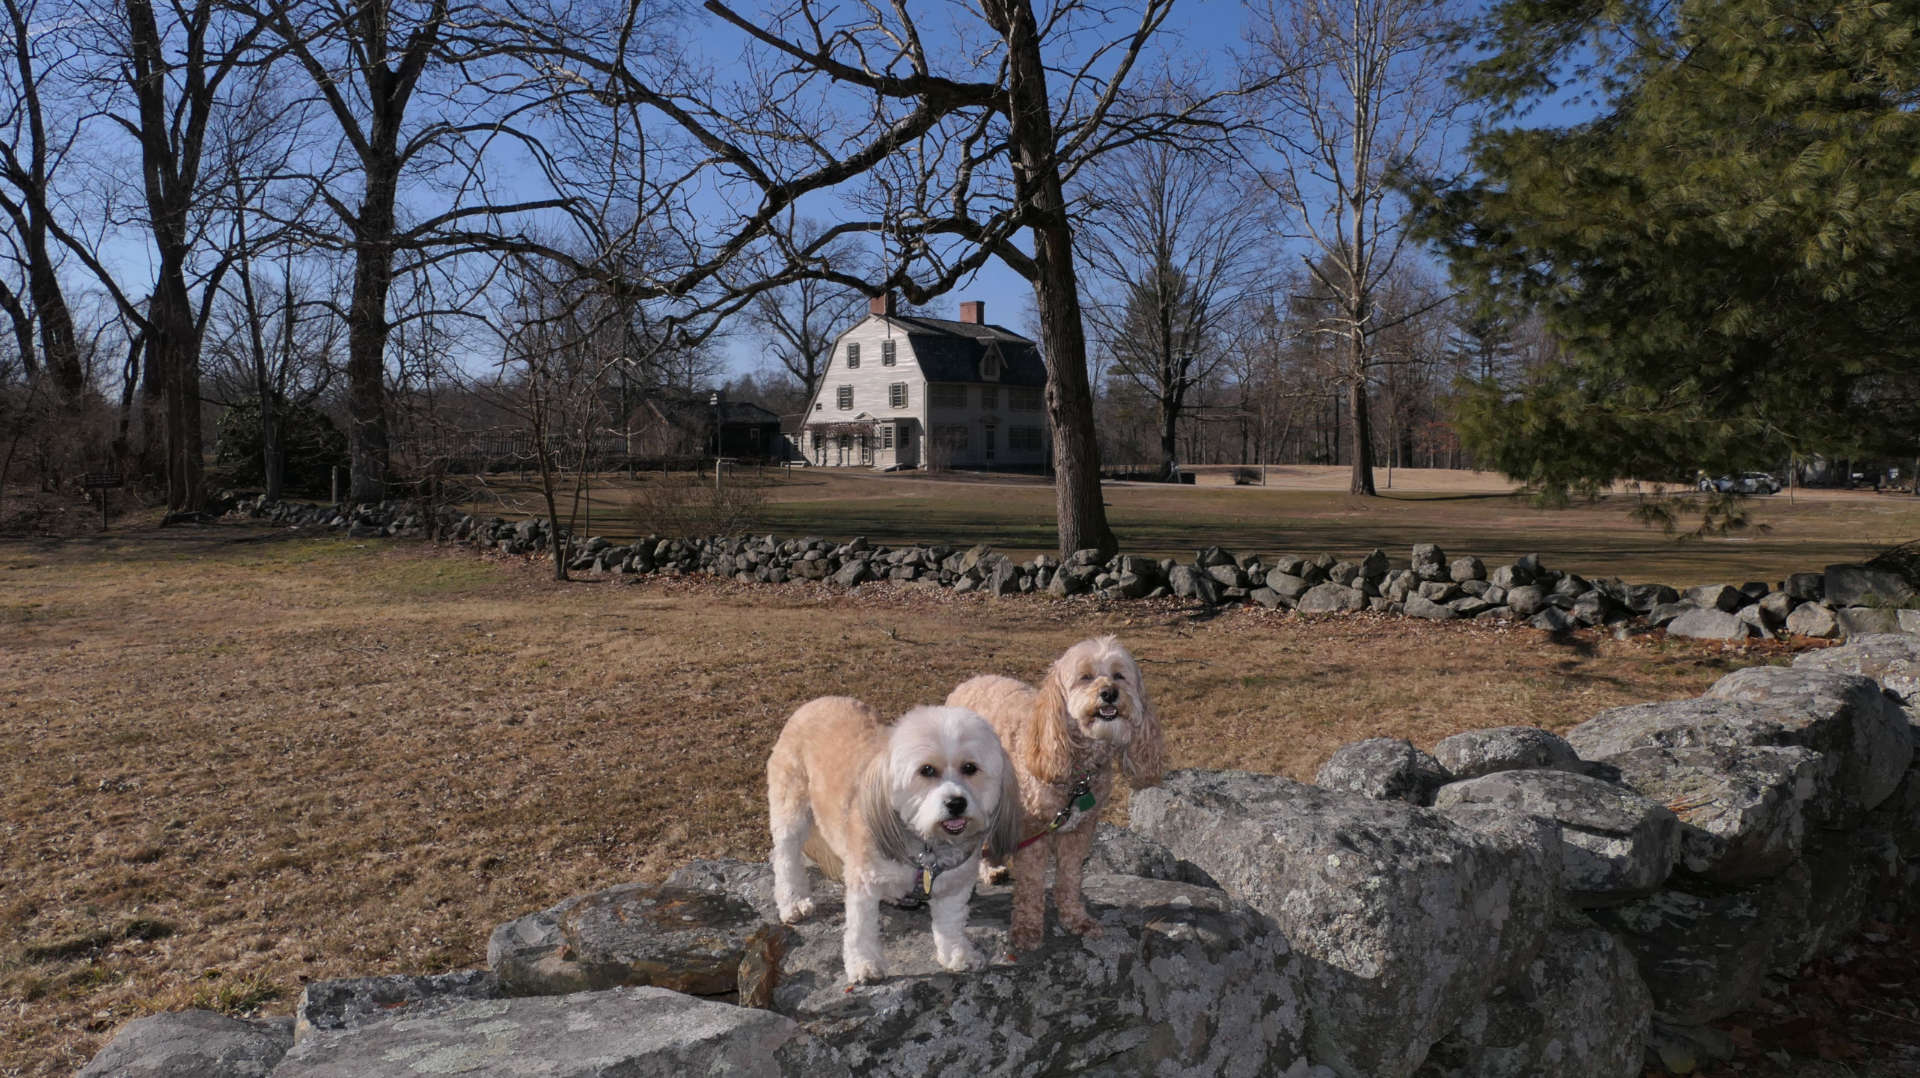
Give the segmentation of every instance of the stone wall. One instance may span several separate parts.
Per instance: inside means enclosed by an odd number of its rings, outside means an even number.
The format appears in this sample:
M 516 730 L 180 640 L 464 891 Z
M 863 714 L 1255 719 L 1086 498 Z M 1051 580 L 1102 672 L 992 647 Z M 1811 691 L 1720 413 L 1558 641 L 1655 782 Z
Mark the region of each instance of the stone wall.
M 580 543 L 569 571 L 606 574 L 699 573 L 746 582 L 815 581 L 851 588 L 873 581 L 1001 595 L 1043 592 L 1059 597 L 1090 595 L 1105 599 L 1176 597 L 1215 605 L 1240 603 L 1312 613 L 1372 611 L 1437 620 L 1475 619 L 1517 622 L 1553 632 L 1585 627 L 1662 628 L 1672 635 L 1725 641 L 1790 634 L 1819 638 L 1920 631 L 1920 592 L 1897 574 L 1860 565 L 1835 565 L 1780 581 L 1701 586 L 1680 591 L 1663 584 L 1630 584 L 1615 578 L 1593 579 L 1543 565 L 1537 554 L 1491 568 L 1475 556 L 1448 557 L 1436 544 L 1416 544 L 1406 567 L 1395 568 L 1379 549 L 1358 561 L 1288 555 L 1238 555 L 1215 546 L 1199 551 L 1191 561 L 1078 551 L 1063 560 L 1046 554 L 1019 562 L 984 545 L 963 549 L 942 545 L 890 548 L 858 539 L 739 537 L 692 539 L 649 536 L 628 545 L 593 536 Z M 344 530 L 352 537 L 425 536 L 426 514 L 406 502 L 341 508 L 255 499 L 239 502 L 232 513 L 296 526 Z M 479 518 L 442 509 L 438 535 L 479 549 L 544 558 L 549 550 L 551 526 L 546 519 Z
M 454 1073 L 584 1078 L 607 1075 L 1065 1074 L 1274 1075 L 1319 1078 L 1631 1078 L 1650 1055 L 1678 1074 L 1721 1041 L 1705 1024 L 1758 1001 L 1764 985 L 1835 949 L 1867 920 L 1901 917 L 1920 894 L 1920 727 L 1905 702 L 1920 686 L 1920 638 L 1876 635 L 1725 677 L 1700 698 L 1608 709 L 1560 736 L 1528 726 L 1459 733 L 1424 753 L 1405 741 L 1373 740 L 1342 747 L 1310 785 L 1248 772 L 1182 770 L 1132 797 L 1130 831 L 1101 825 L 1085 889 L 1101 938 L 1050 934 L 1038 951 L 975 973 L 943 973 L 932 958 L 926 911 L 884 909 L 887 980 L 852 990 L 841 976 L 839 890 L 822 881 L 815 916 L 793 927 L 777 923 L 765 863 L 696 861 L 660 883 L 629 883 L 526 914 L 493 930 L 486 970 L 309 984 L 292 1019 L 249 1021 L 191 1011 L 130 1022 L 82 1073 L 83 1077 L 158 1075 L 379 1078 Z M 1002 955 L 1011 911 L 1006 886 L 982 886 L 972 903 L 969 934 L 986 953 Z

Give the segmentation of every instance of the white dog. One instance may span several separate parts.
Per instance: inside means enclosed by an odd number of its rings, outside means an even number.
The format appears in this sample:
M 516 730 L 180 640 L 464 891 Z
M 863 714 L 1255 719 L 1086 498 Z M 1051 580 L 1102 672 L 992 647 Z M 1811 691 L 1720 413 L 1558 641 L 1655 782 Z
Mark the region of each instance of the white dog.
M 865 983 L 883 976 L 878 901 L 922 893 L 929 895 L 937 961 L 947 970 L 979 969 L 985 959 L 965 936 L 967 911 L 983 846 L 1003 857 L 1017 839 L 1018 798 L 1011 766 L 992 728 L 978 713 L 959 707 L 916 707 L 889 728 L 872 707 L 849 697 L 821 697 L 802 706 L 788 720 L 767 763 L 775 899 L 782 921 L 791 923 L 813 910 L 805 859 L 809 855 L 831 874 L 837 867 L 845 885 L 844 967 L 850 983 Z
M 1038 689 L 1004 676 L 984 675 L 967 680 L 948 695 L 947 705 L 975 709 L 990 721 L 1003 741 L 1017 776 L 1021 815 L 1030 834 L 1017 841 L 1011 865 L 1014 877 L 1011 943 L 1015 952 L 1030 951 L 1042 943 L 1047 894 L 1045 873 L 1051 859 L 1054 871 L 1053 897 L 1061 925 L 1075 934 L 1099 937 L 1100 927 L 1086 910 L 1081 888 L 1083 868 L 1093 843 L 1095 821 L 1111 800 L 1116 773 L 1124 772 L 1134 790 L 1159 783 L 1164 766 L 1164 737 L 1134 657 L 1112 635 L 1077 643 L 1055 661 Z M 1001 859 L 989 850 L 988 860 L 997 865 Z

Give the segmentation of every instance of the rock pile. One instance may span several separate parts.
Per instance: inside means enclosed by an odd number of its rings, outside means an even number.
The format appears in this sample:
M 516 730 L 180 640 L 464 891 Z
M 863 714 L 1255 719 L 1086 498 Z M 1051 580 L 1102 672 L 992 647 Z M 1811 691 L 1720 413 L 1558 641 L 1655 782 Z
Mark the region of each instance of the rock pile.
M 1920 639 L 1890 634 L 1727 676 L 1700 698 L 1609 709 L 1559 736 L 1530 726 L 1475 731 L 1444 739 L 1432 754 L 1384 738 L 1340 749 L 1310 785 L 1248 772 L 1185 770 L 1132 798 L 1132 831 L 1100 827 L 1085 890 L 1105 934 L 1090 941 L 1055 932 L 1037 952 L 971 974 L 944 973 L 933 962 L 925 911 L 885 910 L 887 980 L 853 990 L 843 985 L 837 887 L 820 883 L 820 913 L 794 927 L 776 922 L 766 864 L 695 862 L 659 884 L 627 884 L 528 914 L 494 930 L 485 971 L 309 984 L 292 1021 L 250 1022 L 194 1011 L 130 1022 L 82 1077 L 191 1074 L 205 1078 L 374 1078 L 451 1073 L 575 1076 L 680 1074 L 691 1068 L 742 1074 L 1157 1073 L 1365 1078 L 1630 1078 L 1647 1059 L 1684 1074 L 1717 1039 L 1703 1025 L 1757 1001 L 1765 983 L 1833 950 L 1869 918 L 1893 918 L 1920 896 L 1920 729 L 1901 695 L 1916 685 Z M 981 888 L 967 930 L 987 954 L 1002 953 L 1011 897 L 1005 887 Z
M 591 536 L 571 549 L 569 571 L 608 574 L 705 574 L 749 583 L 824 582 L 851 589 L 871 580 L 1000 596 L 1041 591 L 1059 597 L 1086 595 L 1112 600 L 1174 596 L 1215 605 L 1240 603 L 1312 613 L 1372 611 L 1436 620 L 1476 619 L 1515 622 L 1550 631 L 1602 626 L 1664 628 L 1670 635 L 1719 640 L 1771 638 L 1783 633 L 1823 638 L 1920 631 L 1920 593 L 1894 572 L 1857 565 L 1830 565 L 1822 572 L 1797 573 L 1780 583 L 1698 586 L 1682 592 L 1664 584 L 1633 584 L 1547 568 L 1536 554 L 1490 568 L 1475 556 L 1448 557 L 1436 544 L 1414 545 L 1408 567 L 1396 569 L 1379 549 L 1358 561 L 1289 555 L 1238 555 L 1215 546 L 1199 551 L 1190 562 L 1080 550 L 1063 559 L 1046 554 L 1019 562 L 983 544 L 964 549 L 941 545 L 892 548 L 857 538 L 844 542 L 818 537 L 781 540 L 774 537 L 646 538 L 626 545 Z M 239 502 L 232 512 L 294 526 L 345 529 L 351 537 L 421 537 L 427 533 L 427 514 L 407 502 L 341 508 L 265 502 L 263 497 Z M 442 509 L 435 533 L 449 540 L 513 555 L 544 556 L 550 550 L 551 526 L 546 519 L 479 518 Z

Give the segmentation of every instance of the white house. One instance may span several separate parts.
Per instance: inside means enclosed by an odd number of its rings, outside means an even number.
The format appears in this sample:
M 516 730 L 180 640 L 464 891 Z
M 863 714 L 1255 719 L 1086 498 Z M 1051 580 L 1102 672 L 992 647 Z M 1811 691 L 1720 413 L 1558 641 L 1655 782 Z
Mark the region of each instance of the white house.
M 1049 458 L 1049 435 L 1044 410 L 1045 366 L 1035 342 L 984 321 L 984 302 L 962 302 L 958 321 L 898 315 L 891 294 L 871 299 L 869 315 L 836 338 L 831 357 L 808 406 L 801 432 L 802 451 L 812 463 L 830 466 L 1042 469 Z

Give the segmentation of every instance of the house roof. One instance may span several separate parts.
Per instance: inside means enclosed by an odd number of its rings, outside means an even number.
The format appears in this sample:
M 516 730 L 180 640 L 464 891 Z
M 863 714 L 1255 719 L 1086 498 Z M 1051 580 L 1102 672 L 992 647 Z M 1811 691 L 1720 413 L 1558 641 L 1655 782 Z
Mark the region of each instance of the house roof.
M 677 425 L 703 425 L 713 421 L 716 408 L 706 397 L 656 398 L 649 402 L 663 418 Z M 780 416 L 761 406 L 747 401 L 721 400 L 717 406 L 719 423 L 724 424 L 757 424 L 779 423 Z
M 981 360 L 996 351 L 1003 367 L 996 383 L 1020 386 L 1045 386 L 1047 370 L 1035 342 L 995 325 L 896 315 L 883 317 L 906 333 L 923 374 L 931 382 L 983 382 Z

